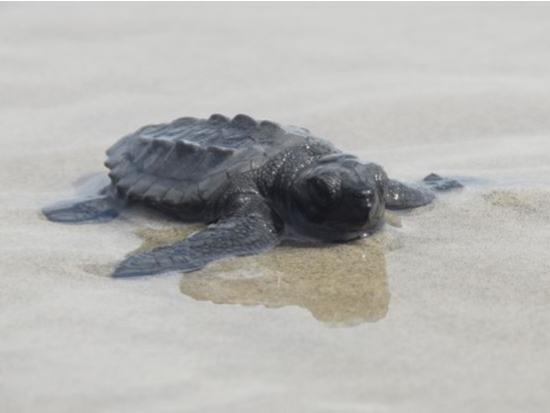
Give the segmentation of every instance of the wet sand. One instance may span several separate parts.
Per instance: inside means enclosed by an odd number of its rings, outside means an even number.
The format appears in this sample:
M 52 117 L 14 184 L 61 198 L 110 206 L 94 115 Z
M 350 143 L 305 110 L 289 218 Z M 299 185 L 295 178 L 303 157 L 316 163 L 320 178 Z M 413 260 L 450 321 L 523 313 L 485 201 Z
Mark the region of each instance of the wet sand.
M 270 308 L 277 308 L 292 305 L 307 309 L 316 319 L 331 326 L 346 326 L 377 321 L 385 316 L 388 310 L 389 296 L 384 251 L 388 246 L 388 236 L 378 234 L 367 239 L 343 245 L 307 245 L 287 242 L 275 249 L 259 256 L 235 257 L 215 262 L 203 269 L 183 276 L 179 287 L 182 293 L 197 300 L 208 301 L 219 304 L 260 305 Z M 145 241 L 138 251 L 168 244 L 182 239 L 191 232 L 184 225 L 178 230 L 172 226 L 164 229 L 144 229 L 137 233 Z
M 0 412 L 215 412 L 232 410 L 242 412 L 546 412 L 550 403 L 550 128 L 549 27 L 550 7 L 545 4 L 399 4 L 161 5 L 133 4 L 0 5 L 0 143 L 0 263 Z M 74 195 L 87 180 L 79 178 L 101 171 L 104 150 L 117 138 L 144 125 L 188 115 L 204 117 L 213 112 L 241 113 L 307 127 L 344 149 L 381 164 L 393 178 L 415 181 L 431 171 L 463 180 L 464 190 L 444 195 L 430 206 L 402 214 L 374 238 L 347 245 L 320 248 L 286 245 L 262 256 L 225 260 L 196 273 L 114 280 L 107 276 L 114 264 L 132 251 L 180 237 L 193 229 L 144 210 L 131 211 L 109 224 L 61 225 L 48 222 L 39 213 L 40 206 Z

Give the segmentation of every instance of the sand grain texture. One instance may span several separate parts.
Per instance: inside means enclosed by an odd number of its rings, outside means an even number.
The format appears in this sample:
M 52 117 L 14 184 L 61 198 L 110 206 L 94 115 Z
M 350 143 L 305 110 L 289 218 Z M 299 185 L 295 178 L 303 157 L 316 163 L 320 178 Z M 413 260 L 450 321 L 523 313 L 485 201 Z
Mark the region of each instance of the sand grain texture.
M 549 5 L 545 4 L 60 4 L 6 4 L 0 5 L 0 263 L 0 412 L 9 412 L 433 412 L 547 412 L 550 404 L 550 213 L 550 92 Z M 173 275 L 117 281 L 104 276 L 112 265 L 140 245 L 139 230 L 171 227 L 158 214 L 130 213 L 107 225 L 62 226 L 45 221 L 38 213 L 40 206 L 72 195 L 77 178 L 101 170 L 105 149 L 121 136 L 145 124 L 166 121 L 185 115 L 204 117 L 213 112 L 248 115 L 303 126 L 364 158 L 379 161 L 394 178 L 416 180 L 430 172 L 464 178 L 465 190 L 441 197 L 434 205 L 401 216 L 401 227 L 388 227 L 390 243 L 374 254 L 383 272 L 370 270 L 375 284 L 360 284 L 373 298 L 361 303 L 338 279 L 289 278 L 288 267 L 297 258 L 295 249 L 277 252 L 283 260 L 285 290 L 278 289 L 273 278 L 250 278 L 231 284 L 223 263 L 203 279 Z M 335 304 L 350 301 L 368 310 L 361 322 L 328 327 L 325 298 L 336 292 Z M 325 254 L 304 249 L 301 265 L 335 256 L 336 248 Z M 273 255 L 242 261 L 273 271 Z

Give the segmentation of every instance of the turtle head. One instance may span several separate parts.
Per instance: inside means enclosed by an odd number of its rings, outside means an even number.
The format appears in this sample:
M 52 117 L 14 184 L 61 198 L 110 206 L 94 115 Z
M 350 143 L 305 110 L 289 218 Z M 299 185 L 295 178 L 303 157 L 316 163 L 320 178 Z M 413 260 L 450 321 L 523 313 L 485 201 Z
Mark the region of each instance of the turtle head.
M 384 199 L 387 183 L 387 176 L 381 167 L 375 164 L 362 164 L 353 156 L 341 154 L 331 154 L 323 157 L 300 173 L 295 181 L 290 194 L 288 216 L 288 222 L 291 227 L 291 231 L 300 236 L 328 241 L 345 241 L 362 237 L 375 230 L 381 224 L 385 206 Z

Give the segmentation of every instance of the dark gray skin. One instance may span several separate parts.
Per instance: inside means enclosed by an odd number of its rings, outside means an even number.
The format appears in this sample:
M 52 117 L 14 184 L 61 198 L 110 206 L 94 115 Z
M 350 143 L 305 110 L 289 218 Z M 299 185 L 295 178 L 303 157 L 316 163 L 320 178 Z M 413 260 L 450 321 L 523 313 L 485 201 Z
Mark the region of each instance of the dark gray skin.
M 112 184 L 94 198 L 72 202 L 43 209 L 44 214 L 52 221 L 65 222 L 105 221 L 115 218 L 123 207 L 130 203 L 142 203 L 188 222 L 205 222 L 206 228 L 175 244 L 130 256 L 116 267 L 113 277 L 145 275 L 176 270 L 186 272 L 200 269 L 210 262 L 224 257 L 255 254 L 274 247 L 284 238 L 290 238 L 329 242 L 347 241 L 363 237 L 377 230 L 383 222 L 384 210 L 413 208 L 428 204 L 434 199 L 434 193 L 426 187 L 413 187 L 390 179 L 378 164 L 361 162 L 354 156 L 342 153 L 327 141 L 315 137 L 305 128 L 283 127 L 268 121 L 258 122 L 245 115 L 238 115 L 231 120 L 221 115 L 213 115 L 207 120 L 183 117 L 168 124 L 147 126 L 121 139 L 107 151 L 107 165 Z M 448 190 L 462 185 L 432 174 L 425 178 L 426 185 L 436 190 Z

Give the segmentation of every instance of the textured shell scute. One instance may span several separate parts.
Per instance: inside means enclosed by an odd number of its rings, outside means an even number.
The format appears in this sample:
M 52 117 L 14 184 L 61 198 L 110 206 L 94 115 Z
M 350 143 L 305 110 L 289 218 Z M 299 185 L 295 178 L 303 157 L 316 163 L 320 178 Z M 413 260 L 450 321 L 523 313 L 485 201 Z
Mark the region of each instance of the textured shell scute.
M 240 114 L 230 119 L 222 115 L 215 114 L 206 119 L 183 117 L 168 123 L 145 126 L 134 133 L 124 137 L 112 146 L 107 152 L 108 157 L 105 163 L 110 170 L 109 176 L 119 193 L 138 200 L 143 199 L 157 204 L 162 203 L 185 208 L 197 208 L 209 199 L 238 175 L 260 167 L 272 157 L 288 146 L 298 141 L 302 141 L 309 131 L 299 128 L 287 129 L 267 120 L 259 122 L 248 116 Z

